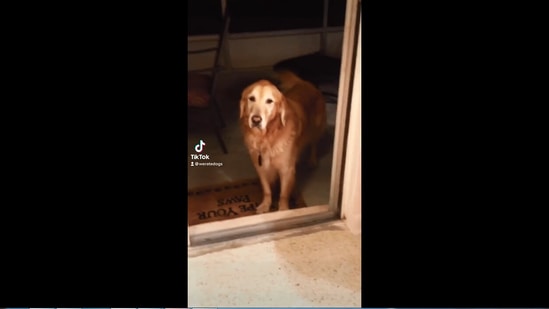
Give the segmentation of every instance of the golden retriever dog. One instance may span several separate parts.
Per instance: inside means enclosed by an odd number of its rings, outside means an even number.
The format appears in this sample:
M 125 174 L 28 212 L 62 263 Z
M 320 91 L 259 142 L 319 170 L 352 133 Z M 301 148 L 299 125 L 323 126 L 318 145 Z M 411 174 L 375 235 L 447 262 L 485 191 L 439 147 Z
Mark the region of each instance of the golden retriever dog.
M 257 81 L 243 90 L 240 102 L 240 126 L 252 161 L 261 181 L 263 192 L 263 201 L 257 208 L 257 213 L 264 213 L 269 211 L 272 203 L 272 188 L 276 181 L 280 179 L 280 192 L 278 210 L 289 210 L 289 200 L 294 189 L 296 168 L 296 164 L 305 148 L 310 147 L 310 153 L 309 164 L 314 167 L 317 163 L 317 143 L 323 134 L 327 123 L 325 102 L 322 93 L 312 84 L 287 71 L 277 72 L 280 83 L 279 87 L 266 80 Z

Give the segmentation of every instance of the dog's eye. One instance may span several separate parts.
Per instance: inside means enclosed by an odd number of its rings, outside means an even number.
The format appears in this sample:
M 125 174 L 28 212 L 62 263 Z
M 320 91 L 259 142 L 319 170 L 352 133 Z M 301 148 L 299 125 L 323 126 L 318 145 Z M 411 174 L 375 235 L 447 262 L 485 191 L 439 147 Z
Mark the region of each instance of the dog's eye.
M 273 103 L 273 100 L 272 99 L 268 99 L 267 98 L 266 103 L 269 104 Z
M 256 97 L 252 96 L 248 98 L 250 99 L 249 100 L 253 102 L 255 102 L 255 98 Z

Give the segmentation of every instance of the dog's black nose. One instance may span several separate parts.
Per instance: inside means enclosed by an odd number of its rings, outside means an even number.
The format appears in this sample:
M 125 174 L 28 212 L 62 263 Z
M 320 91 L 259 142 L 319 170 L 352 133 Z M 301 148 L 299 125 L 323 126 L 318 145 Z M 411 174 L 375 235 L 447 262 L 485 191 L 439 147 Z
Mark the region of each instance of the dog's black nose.
M 252 123 L 255 125 L 257 125 L 261 123 L 262 119 L 260 116 L 252 116 Z

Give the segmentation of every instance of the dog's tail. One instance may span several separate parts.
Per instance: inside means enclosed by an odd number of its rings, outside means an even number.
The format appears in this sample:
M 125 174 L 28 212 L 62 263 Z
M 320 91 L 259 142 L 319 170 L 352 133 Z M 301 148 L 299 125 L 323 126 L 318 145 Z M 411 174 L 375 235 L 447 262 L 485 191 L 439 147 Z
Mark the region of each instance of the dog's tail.
M 283 90 L 287 90 L 292 88 L 297 84 L 303 82 L 304 80 L 302 79 L 295 73 L 290 70 L 286 69 L 280 69 L 275 71 L 275 74 L 277 79 L 279 83 L 279 88 Z

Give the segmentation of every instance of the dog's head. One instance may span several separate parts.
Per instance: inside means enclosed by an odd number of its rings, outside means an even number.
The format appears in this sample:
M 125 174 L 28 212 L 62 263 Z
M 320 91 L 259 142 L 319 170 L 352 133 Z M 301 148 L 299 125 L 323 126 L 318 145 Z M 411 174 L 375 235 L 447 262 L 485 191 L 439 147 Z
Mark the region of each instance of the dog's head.
M 279 117 L 283 126 L 285 125 L 285 115 L 286 103 L 284 95 L 280 92 L 274 84 L 266 80 L 260 80 L 247 87 L 242 93 L 240 104 L 240 118 L 246 121 L 247 125 L 251 128 L 257 128 L 262 131 L 266 130 L 268 124 L 278 119 L 275 118 Z

